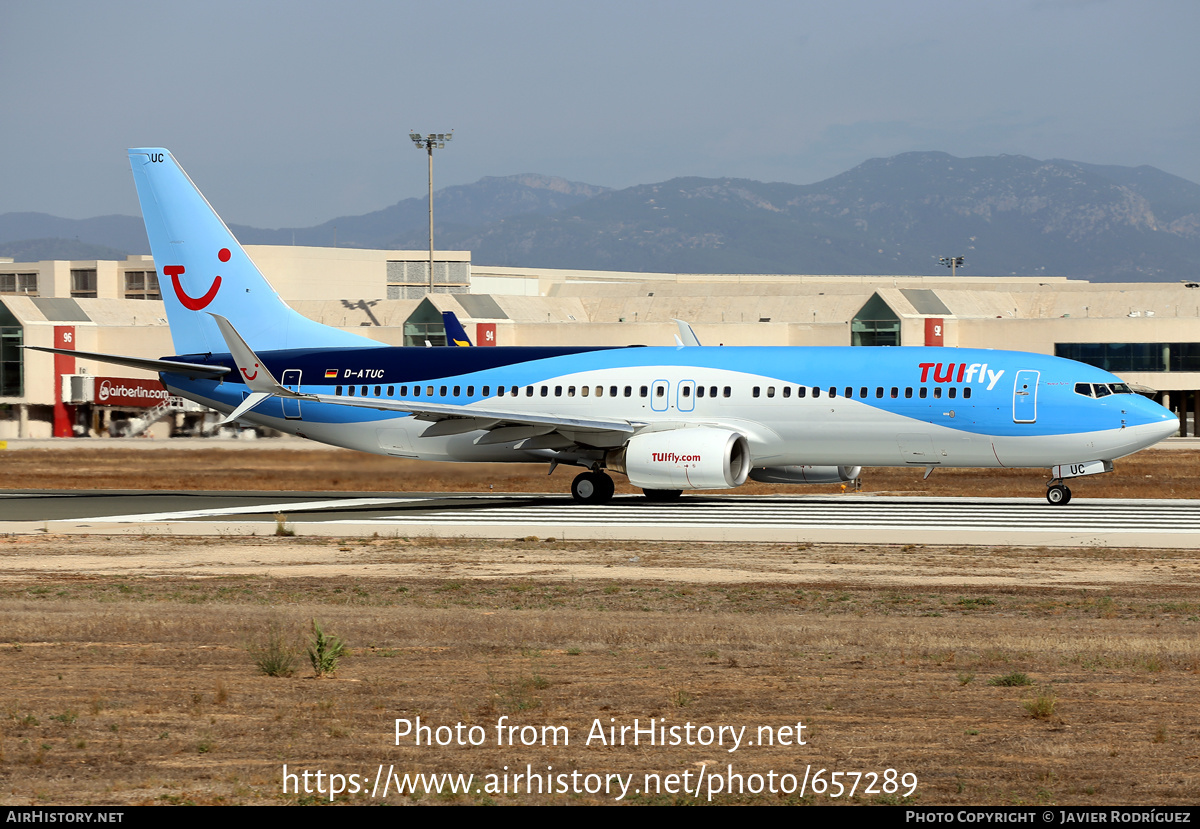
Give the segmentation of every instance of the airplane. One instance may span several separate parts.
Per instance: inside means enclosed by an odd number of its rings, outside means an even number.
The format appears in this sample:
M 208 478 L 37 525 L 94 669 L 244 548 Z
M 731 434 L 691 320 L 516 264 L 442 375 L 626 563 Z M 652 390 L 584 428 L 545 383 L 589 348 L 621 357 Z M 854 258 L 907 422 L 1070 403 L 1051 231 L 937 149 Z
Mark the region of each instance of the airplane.
M 624 475 L 652 501 L 670 501 L 685 491 L 734 489 L 749 480 L 794 484 L 853 481 L 864 467 L 944 467 L 1048 467 L 1047 502 L 1063 506 L 1071 500 L 1070 479 L 1112 471 L 1114 460 L 1150 446 L 1178 431 L 1178 418 L 1103 369 L 1051 356 L 1009 351 L 931 347 L 704 347 L 684 322 L 675 347 L 393 347 L 309 320 L 284 304 L 170 152 L 148 147 L 128 151 L 151 249 L 164 282 L 163 297 L 176 356 L 157 360 L 73 351 L 72 355 L 157 371 L 168 391 L 227 414 L 224 422 L 243 420 L 328 444 L 397 457 L 454 462 L 534 462 L 581 467 L 570 488 L 575 502 L 602 505 L 614 496 L 612 473 Z
M 461 324 L 454 312 L 450 311 L 442 312 L 443 322 L 447 340 L 447 345 L 452 344 L 459 347 L 471 347 L 473 344 Z

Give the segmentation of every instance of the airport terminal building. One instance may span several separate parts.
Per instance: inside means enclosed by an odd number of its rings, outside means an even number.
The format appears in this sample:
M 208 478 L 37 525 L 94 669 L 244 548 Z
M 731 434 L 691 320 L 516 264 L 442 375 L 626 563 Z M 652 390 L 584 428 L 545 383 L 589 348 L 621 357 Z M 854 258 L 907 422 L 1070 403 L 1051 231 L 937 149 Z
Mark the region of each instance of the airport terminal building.
M 245 246 L 247 252 L 285 301 L 309 318 L 398 346 L 445 345 L 441 311 L 454 311 L 477 346 L 548 345 L 674 345 L 677 319 L 689 321 L 704 345 L 941 346 L 1020 350 L 1061 356 L 1105 368 L 1172 409 L 1180 418 L 1181 435 L 1195 435 L 1200 407 L 1200 282 L 1095 284 L 1055 277 L 997 277 L 677 274 L 531 269 L 472 265 L 469 252 L 436 252 L 431 292 L 427 252 L 281 246 Z M 193 404 L 170 398 L 153 375 L 80 358 L 23 350 L 25 344 L 153 358 L 174 355 L 155 264 L 150 256 L 132 256 L 124 260 L 14 262 L 0 257 L 0 439 L 27 437 L 205 433 L 219 417 Z

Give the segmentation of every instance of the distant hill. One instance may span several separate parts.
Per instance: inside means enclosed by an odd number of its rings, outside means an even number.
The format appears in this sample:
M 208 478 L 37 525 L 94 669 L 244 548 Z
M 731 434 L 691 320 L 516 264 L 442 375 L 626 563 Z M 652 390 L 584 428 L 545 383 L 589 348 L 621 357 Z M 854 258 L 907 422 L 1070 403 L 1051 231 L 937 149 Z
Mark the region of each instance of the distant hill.
M 932 274 L 942 272 L 938 257 L 964 255 L 967 275 L 1064 275 L 1104 280 L 1175 280 L 1200 274 L 1200 186 L 1149 167 L 1119 168 L 1009 156 L 961 159 L 942 153 L 913 153 L 871 161 L 814 185 L 766 184 L 747 180 L 687 178 L 608 192 L 552 216 L 516 217 L 475 230 L 448 229 L 440 234 L 441 245 L 472 250 L 475 263 L 515 266 L 689 272 L 873 274 Z
M 486 177 L 472 184 L 445 188 L 435 192 L 435 240 L 443 228 L 484 226 L 518 214 L 543 215 L 556 213 L 604 192 L 607 188 L 574 182 L 559 178 L 531 174 L 503 177 Z M 315 227 L 265 230 L 243 226 L 230 226 L 243 244 L 289 244 L 331 246 L 335 244 L 346 247 L 379 248 L 428 248 L 428 197 L 407 199 L 384 209 L 363 215 L 338 217 Z M 415 244 L 401 244 L 401 240 L 418 239 Z
M 141 217 L 110 215 L 81 220 L 65 219 L 42 213 L 8 213 L 0 215 L 0 245 L 16 242 L 31 241 L 48 242 L 52 240 L 98 245 L 121 253 L 116 258 L 124 259 L 126 254 L 149 254 L 149 245 Z M 41 258 L 74 258 L 54 251 L 67 251 L 67 246 L 47 246 L 43 248 L 52 254 Z M 0 255 L 13 256 L 9 252 Z M 77 258 L 97 258 L 89 256 Z
M 53 259 L 80 260 L 123 260 L 127 257 L 124 251 L 102 245 L 93 244 L 72 239 L 47 238 L 49 239 L 30 239 L 12 242 L 0 243 L 0 256 L 10 257 L 16 262 L 34 262 Z
M 1063 275 L 1110 281 L 1194 280 L 1200 273 L 1200 185 L 1147 166 L 1133 168 L 1007 155 L 962 159 L 938 152 L 915 152 L 866 162 L 828 180 L 806 186 L 735 179 L 686 178 L 616 190 L 535 175 L 488 178 L 434 194 L 437 247 L 470 250 L 476 264 L 558 268 L 677 272 L 875 274 L 943 274 L 938 257 L 965 256 L 967 275 Z M 411 199 L 363 216 L 341 217 L 311 228 L 269 230 L 233 227 L 243 243 L 334 245 L 350 247 L 423 249 L 427 244 L 427 199 Z M 146 252 L 140 220 L 117 216 L 74 222 L 38 214 L 0 215 L 0 243 L 22 238 L 71 237 L 132 252 Z M 128 240 L 141 233 L 141 248 Z

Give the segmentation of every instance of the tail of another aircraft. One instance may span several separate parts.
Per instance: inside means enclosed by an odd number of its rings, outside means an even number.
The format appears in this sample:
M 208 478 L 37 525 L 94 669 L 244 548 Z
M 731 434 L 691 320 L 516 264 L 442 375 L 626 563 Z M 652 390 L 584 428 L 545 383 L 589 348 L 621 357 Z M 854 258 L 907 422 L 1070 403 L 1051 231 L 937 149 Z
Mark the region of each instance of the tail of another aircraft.
M 359 347 L 379 345 L 375 341 L 312 321 L 288 307 L 272 288 L 213 209 L 167 150 L 156 148 L 130 149 L 128 153 L 177 355 L 227 352 L 227 344 L 211 314 L 218 314 L 228 319 L 252 347 L 261 351 L 291 348 Z
M 456 315 L 451 311 L 442 312 L 444 327 L 447 339 L 447 345 L 452 345 L 462 347 L 469 347 L 473 345 L 469 337 L 466 333 Z

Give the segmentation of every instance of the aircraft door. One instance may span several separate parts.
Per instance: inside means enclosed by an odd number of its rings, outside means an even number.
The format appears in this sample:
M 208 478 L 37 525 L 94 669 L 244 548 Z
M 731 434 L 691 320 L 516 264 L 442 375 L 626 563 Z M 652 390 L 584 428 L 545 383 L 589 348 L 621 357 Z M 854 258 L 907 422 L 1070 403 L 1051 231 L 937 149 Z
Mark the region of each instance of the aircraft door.
M 651 393 L 651 407 L 653 411 L 660 412 L 665 412 L 668 408 L 670 404 L 669 391 L 669 382 L 665 380 L 657 380 L 652 384 Z
M 302 370 L 287 370 L 283 373 L 281 384 L 290 391 L 299 391 L 301 379 Z M 293 399 L 281 398 L 285 419 L 301 419 L 300 401 Z
M 1037 390 L 1040 372 L 1033 370 L 1019 370 L 1016 375 L 1014 386 L 1013 405 L 1013 421 L 1019 423 L 1032 423 L 1037 421 Z
M 684 412 L 690 412 L 694 410 L 695 382 L 691 380 L 684 380 L 679 383 L 677 389 L 677 397 L 676 406 L 679 411 Z

